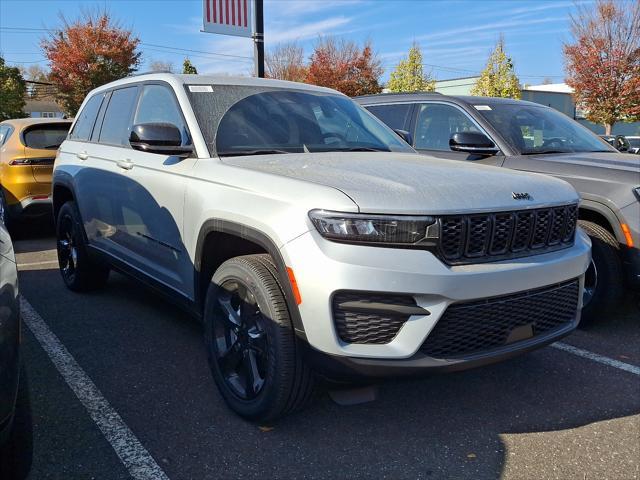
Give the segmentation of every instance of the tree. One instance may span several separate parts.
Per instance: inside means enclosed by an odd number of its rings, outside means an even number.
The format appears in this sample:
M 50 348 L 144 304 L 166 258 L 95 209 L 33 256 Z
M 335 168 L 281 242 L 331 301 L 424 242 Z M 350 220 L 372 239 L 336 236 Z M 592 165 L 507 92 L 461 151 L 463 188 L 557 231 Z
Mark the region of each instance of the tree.
M 174 66 L 172 62 L 166 61 L 155 60 L 149 63 L 149 67 L 150 71 L 155 72 L 174 72 Z
M 367 94 L 379 93 L 382 89 L 379 80 L 383 72 L 380 62 L 373 51 L 368 41 L 361 50 L 354 42 L 342 41 L 338 42 L 332 37 L 324 39 L 320 39 L 316 45 L 311 58 L 306 82 L 335 89 L 349 96 L 355 96 Z
M 55 98 L 55 88 L 50 83 L 49 78 L 50 72 L 39 65 L 35 64 L 30 66 L 27 68 L 19 67 L 22 75 L 26 82 L 27 96 L 31 99 Z
M 486 66 L 476 84 L 471 88 L 471 95 L 495 97 L 513 98 L 518 99 L 521 95 L 519 81 L 514 71 L 514 67 L 512 59 L 505 52 L 503 36 L 501 36 L 494 50 L 490 55 Z
M 183 63 L 183 74 L 196 74 L 198 73 L 196 67 L 190 62 L 189 58 L 185 58 L 184 62 Z
M 266 54 L 265 63 L 266 77 L 271 78 L 299 82 L 305 82 L 308 73 L 308 69 L 304 62 L 304 51 L 302 47 L 294 42 L 280 44 Z
M 26 86 L 20 70 L 16 67 L 6 66 L 4 58 L 0 56 L 0 121 L 12 118 L 20 118 L 25 116 L 24 109 L 25 104 Z
M 389 81 L 387 87 L 390 91 L 395 92 L 435 91 L 435 81 L 429 75 L 424 73 L 422 52 L 418 44 L 414 43 L 410 49 L 407 58 L 400 61 L 395 70 L 391 72 Z
M 129 75 L 135 71 L 140 63 L 141 54 L 136 51 L 140 41 L 132 32 L 119 26 L 108 13 L 94 14 L 85 13 L 83 17 L 71 23 L 62 18 L 63 26 L 51 33 L 49 38 L 42 41 L 41 45 L 50 63 L 51 72 L 50 79 L 58 89 L 58 99 L 68 114 L 75 115 L 86 94 L 92 89 L 109 82 Z
M 585 109 L 587 118 L 593 122 L 603 124 L 609 136 L 616 121 L 632 121 L 640 117 L 640 0 L 627 3 L 618 3 L 612 0 L 598 0 L 593 7 L 579 6 L 576 14 L 571 16 L 571 30 L 574 42 L 564 44 L 565 65 L 567 74 L 566 83 L 574 89 L 574 96 L 576 103 Z

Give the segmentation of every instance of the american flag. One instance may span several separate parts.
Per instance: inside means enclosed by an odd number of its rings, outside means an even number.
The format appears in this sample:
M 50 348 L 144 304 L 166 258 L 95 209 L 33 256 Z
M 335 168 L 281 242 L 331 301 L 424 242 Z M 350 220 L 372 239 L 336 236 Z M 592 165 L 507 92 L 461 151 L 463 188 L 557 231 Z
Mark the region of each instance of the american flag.
M 224 25 L 234 27 L 250 28 L 249 4 L 249 0 L 204 0 L 205 6 L 204 5 L 205 24 Z

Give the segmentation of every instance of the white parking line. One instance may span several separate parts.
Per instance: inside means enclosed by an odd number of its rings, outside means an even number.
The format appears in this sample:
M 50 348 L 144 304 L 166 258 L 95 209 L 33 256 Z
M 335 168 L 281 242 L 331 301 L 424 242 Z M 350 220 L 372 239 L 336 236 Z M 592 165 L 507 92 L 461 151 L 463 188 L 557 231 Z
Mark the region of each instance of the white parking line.
M 66 382 L 87 410 L 93 420 L 111 445 L 131 476 L 137 480 L 168 480 L 168 477 L 101 393 L 93 382 L 82 369 L 66 348 L 49 328 L 42 318 L 25 299 L 21 297 L 21 313 L 24 322 L 36 338 Z
M 18 268 L 30 267 L 33 266 L 54 265 L 58 265 L 58 260 L 51 260 L 49 261 L 45 261 L 26 263 L 19 263 L 17 264 Z
M 556 342 L 550 346 L 552 347 L 596 362 L 640 376 L 640 367 L 623 362 L 582 349 L 573 346 L 562 342 Z

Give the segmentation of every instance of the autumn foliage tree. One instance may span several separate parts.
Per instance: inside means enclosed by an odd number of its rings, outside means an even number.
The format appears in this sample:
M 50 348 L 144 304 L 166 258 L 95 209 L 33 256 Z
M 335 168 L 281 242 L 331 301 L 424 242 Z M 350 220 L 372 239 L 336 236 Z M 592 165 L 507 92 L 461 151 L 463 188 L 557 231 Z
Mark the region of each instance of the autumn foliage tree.
M 566 83 L 573 88 L 576 103 L 585 107 L 587 119 L 605 126 L 606 134 L 610 134 L 614 124 L 621 120 L 631 121 L 640 116 L 640 0 L 624 3 L 611 0 L 599 0 L 592 6 L 578 6 L 578 12 L 571 17 L 571 27 L 573 42 L 564 45 L 565 62 L 567 75 Z
M 136 51 L 140 41 L 130 31 L 119 26 L 108 13 L 88 14 L 70 24 L 63 18 L 63 26 L 52 32 L 49 38 L 42 40 L 41 45 L 50 64 L 50 79 L 58 89 L 58 99 L 68 114 L 75 115 L 86 94 L 92 89 L 111 81 L 124 77 L 135 71 L 140 63 L 141 54 Z
M 299 82 L 304 82 L 307 77 L 308 70 L 304 60 L 304 50 L 300 45 L 294 42 L 279 44 L 265 55 L 265 63 L 266 77 L 271 78 Z
M 369 41 L 361 48 L 354 42 L 342 40 L 338 41 L 330 37 L 319 40 L 311 56 L 306 82 L 335 89 L 349 96 L 379 93 L 382 89 L 380 82 L 380 78 L 383 72 L 380 62 L 373 51 Z
M 489 57 L 485 68 L 481 73 L 480 77 L 471 90 L 472 95 L 493 97 L 512 98 L 518 99 L 521 95 L 519 80 L 514 71 L 514 65 L 511 57 L 506 54 L 503 36 L 501 36 L 497 43 L 495 48 Z
M 401 60 L 393 72 L 391 72 L 389 81 L 387 85 L 388 89 L 393 92 L 404 92 L 431 91 L 435 91 L 435 82 L 430 75 L 424 73 L 423 60 L 422 52 L 419 45 L 414 43 L 410 49 L 406 58 Z

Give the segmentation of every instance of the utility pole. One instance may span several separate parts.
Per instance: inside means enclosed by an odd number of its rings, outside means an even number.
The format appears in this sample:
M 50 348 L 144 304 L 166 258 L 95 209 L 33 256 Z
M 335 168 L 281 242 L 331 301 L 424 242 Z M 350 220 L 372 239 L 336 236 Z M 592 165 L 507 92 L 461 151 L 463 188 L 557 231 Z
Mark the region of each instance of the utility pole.
M 255 70 L 257 77 L 264 78 L 265 74 L 264 53 L 264 29 L 263 6 L 263 0 L 255 0 L 255 32 L 253 36 L 254 42 L 254 50 Z

